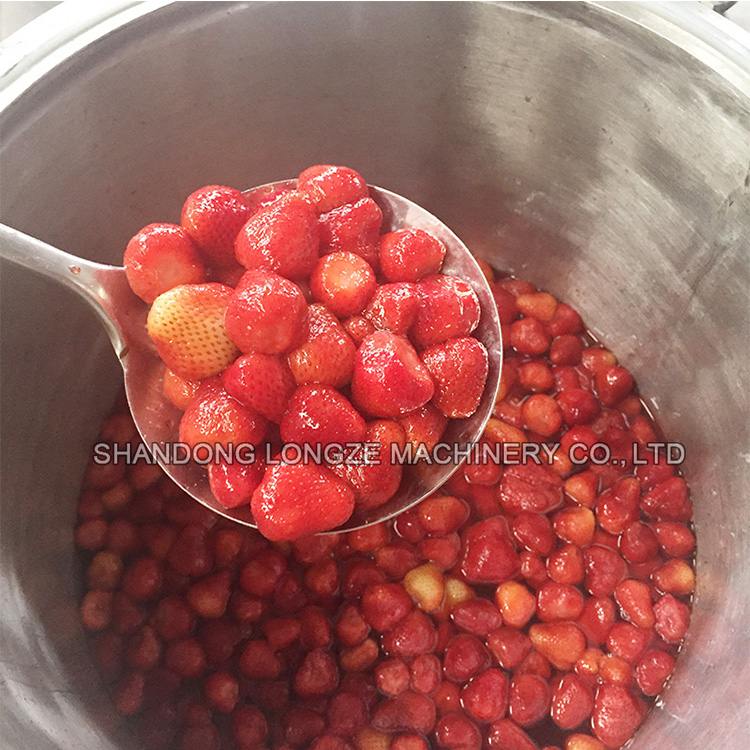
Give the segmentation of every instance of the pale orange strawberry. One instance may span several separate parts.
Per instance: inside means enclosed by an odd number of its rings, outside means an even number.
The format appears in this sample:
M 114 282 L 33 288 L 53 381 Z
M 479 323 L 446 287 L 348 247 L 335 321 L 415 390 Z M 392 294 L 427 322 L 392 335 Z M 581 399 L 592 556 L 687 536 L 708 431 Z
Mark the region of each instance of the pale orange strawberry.
M 187 408 L 195 397 L 201 382 L 198 380 L 187 380 L 171 370 L 167 369 L 164 374 L 163 386 L 165 395 L 176 407 L 183 411 Z
M 154 302 L 148 316 L 147 328 L 160 356 L 169 369 L 188 380 L 202 379 L 219 373 L 231 364 L 240 353 L 227 332 L 224 321 L 227 305 L 234 290 L 218 283 L 202 284 L 178 286 L 160 295 Z
M 346 385 L 351 378 L 356 350 L 354 343 L 337 318 L 323 304 L 311 304 L 308 308 L 308 324 L 309 332 L 307 340 L 289 355 L 288 361 L 297 384 L 319 383 L 339 387 Z

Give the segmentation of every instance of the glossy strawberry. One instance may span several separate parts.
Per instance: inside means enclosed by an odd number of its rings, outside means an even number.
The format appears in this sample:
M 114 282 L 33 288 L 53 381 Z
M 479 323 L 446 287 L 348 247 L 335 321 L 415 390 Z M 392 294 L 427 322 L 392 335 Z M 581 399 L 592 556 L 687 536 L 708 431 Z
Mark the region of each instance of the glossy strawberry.
M 672 477 L 657 485 L 641 498 L 641 508 L 649 517 L 661 521 L 688 521 L 692 515 L 692 505 L 685 480 L 680 477 Z
M 253 495 L 251 503 L 252 512 L 260 532 L 271 541 L 286 541 L 296 539 L 340 526 L 350 517 L 354 507 L 354 494 L 351 488 L 327 469 L 313 465 L 299 464 L 295 465 L 279 464 L 268 467 L 262 482 Z
M 442 436 L 448 424 L 448 418 L 431 403 L 429 403 L 416 410 L 408 413 L 398 419 L 405 432 L 407 442 L 411 443 L 415 451 L 422 445 L 431 452 Z
M 305 169 L 299 176 L 297 183 L 298 190 L 309 198 L 316 208 L 319 214 L 324 214 L 346 204 L 355 203 L 364 198 L 369 197 L 369 190 L 362 176 L 352 169 L 344 166 L 322 165 L 317 165 Z
M 575 673 L 568 673 L 559 679 L 553 690 L 551 702 L 551 715 L 556 724 L 563 729 L 572 729 L 578 726 L 590 716 L 594 706 L 594 696 L 584 680 Z
M 228 462 L 212 463 L 208 465 L 208 472 L 210 488 L 214 496 L 221 505 L 228 508 L 233 508 L 249 504 L 251 497 L 263 478 L 265 466 L 259 456 L 253 464 L 247 464 L 236 462 Z
M 385 331 L 378 331 L 365 339 L 357 351 L 352 378 L 352 394 L 354 403 L 368 414 L 379 417 L 398 417 L 421 407 L 433 397 L 434 385 L 431 377 L 407 339 Z
M 583 632 L 575 623 L 564 621 L 559 622 L 538 623 L 531 626 L 528 632 L 535 649 L 545 656 L 554 667 L 561 670 L 570 670 L 586 650 L 586 638 Z
M 246 444 L 258 445 L 266 435 L 267 421 L 264 417 L 248 408 L 229 395 L 223 388 L 214 386 L 205 396 L 207 386 L 203 386 L 193 402 L 184 413 L 180 422 L 179 433 L 180 441 L 194 448 L 198 443 L 218 444 L 224 446 Z
M 603 684 L 597 689 L 592 719 L 592 728 L 596 737 L 604 743 L 607 748 L 619 748 L 631 737 L 641 722 L 644 712 L 644 708 L 641 702 L 636 700 L 627 689 L 620 686 Z
M 367 336 L 375 332 L 375 328 L 369 320 L 361 314 L 350 318 L 344 322 L 344 328 L 354 342 L 358 347 Z
M 194 398 L 201 383 L 201 380 L 187 380 L 171 370 L 167 369 L 164 374 L 163 386 L 164 392 L 168 399 L 178 408 L 183 411 L 187 408 Z
M 300 288 L 293 282 L 271 271 L 265 270 L 252 270 L 244 274 L 229 300 L 226 312 L 226 329 L 230 337 L 243 352 L 254 352 L 266 354 L 278 354 L 286 351 L 299 339 L 307 313 L 307 304 Z
M 446 275 L 434 275 L 426 277 L 417 283 L 420 300 L 415 321 L 410 334 L 417 346 L 424 348 L 445 342 L 451 338 L 468 336 L 476 327 L 479 321 L 481 312 L 478 299 L 472 288 L 464 281 L 458 277 Z
M 161 358 L 169 368 L 185 379 L 202 379 L 220 373 L 233 361 L 239 353 L 225 326 L 225 314 L 233 293 L 231 288 L 215 283 L 178 286 L 157 297 L 148 315 L 147 328 Z
M 319 241 L 317 215 L 314 207 L 306 197 L 298 192 L 293 191 L 284 194 L 256 212 L 241 229 L 236 239 L 235 250 L 237 259 L 246 269 L 262 269 L 275 272 L 285 277 L 295 279 L 309 276 L 318 260 Z
M 382 211 L 371 198 L 363 198 L 354 203 L 348 203 L 319 216 L 320 255 L 337 252 L 351 252 L 361 257 L 376 270 L 379 265 L 379 236 L 382 219 Z
M 330 467 L 335 474 L 348 482 L 354 490 L 357 507 L 364 510 L 380 506 L 392 497 L 400 487 L 403 471 L 401 464 L 394 460 L 394 446 L 402 450 L 405 443 L 405 434 L 403 428 L 396 422 L 388 420 L 379 420 L 368 424 L 364 442 L 381 445 L 371 462 L 361 463 L 344 462 Z
M 124 265 L 127 278 L 132 290 L 147 303 L 151 303 L 161 294 L 177 286 L 185 284 L 201 284 L 205 279 L 205 269 L 196 247 L 189 234 L 181 227 L 171 224 L 157 223 L 146 226 L 129 241 L 124 254 Z
M 509 685 L 508 676 L 500 669 L 490 667 L 476 676 L 462 689 L 461 700 L 468 713 L 477 720 L 489 722 L 498 720 L 506 714 Z
M 376 290 L 376 278 L 371 266 L 360 256 L 350 252 L 336 252 L 325 256 L 319 260 L 310 278 L 311 291 L 316 302 L 323 303 L 336 315 L 342 319 L 362 312 Z
M 380 264 L 381 270 L 386 279 L 391 282 L 415 282 L 426 276 L 439 273 L 447 250 L 441 241 L 423 229 L 404 228 L 382 235 L 380 242 Z
M 250 353 L 240 356 L 222 375 L 222 383 L 229 394 L 248 407 L 253 409 L 272 421 L 279 423 L 288 407 L 289 401 L 296 387 L 296 383 L 286 360 L 275 355 L 256 353 Z
M 364 313 L 365 317 L 378 329 L 387 330 L 396 334 L 406 336 L 409 330 L 414 323 L 419 305 L 419 295 L 416 285 L 409 283 L 403 282 L 401 283 L 385 284 L 378 287 Z
M 346 385 L 350 381 L 354 365 L 356 348 L 352 340 L 336 317 L 322 304 L 311 304 L 308 309 L 308 335 L 306 340 L 289 354 L 288 361 L 297 384 L 319 383 L 339 387 Z
M 451 339 L 442 344 L 430 347 L 422 352 L 421 358 L 431 375 L 435 384 L 434 404 L 449 418 L 466 418 L 477 410 L 488 375 L 488 355 L 484 345 L 475 338 L 467 337 Z
M 181 224 L 191 236 L 206 262 L 222 267 L 231 266 L 236 263 L 235 252 L 235 240 L 240 230 L 249 218 L 251 210 L 245 196 L 239 191 L 233 188 L 219 185 L 209 185 L 194 191 L 186 200 L 181 211 Z
M 324 385 L 302 385 L 297 388 L 290 401 L 288 410 L 280 424 L 282 438 L 285 442 L 326 446 L 331 443 L 343 444 L 360 442 L 365 438 L 366 426 L 364 421 L 345 396 L 333 387 Z
M 528 735 L 526 732 L 510 719 L 503 718 L 493 723 L 489 726 L 487 738 L 487 746 L 492 750 L 537 750 L 538 746 Z

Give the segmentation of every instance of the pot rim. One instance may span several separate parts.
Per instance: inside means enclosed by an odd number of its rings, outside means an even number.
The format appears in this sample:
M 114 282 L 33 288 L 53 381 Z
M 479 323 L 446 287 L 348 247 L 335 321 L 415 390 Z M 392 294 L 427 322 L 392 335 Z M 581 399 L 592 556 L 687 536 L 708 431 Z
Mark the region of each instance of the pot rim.
M 106 0 L 95 5 L 85 2 L 62 3 L 41 15 L 0 43 L 0 111 L 4 110 L 37 82 L 56 67 L 90 44 L 125 25 L 160 9 L 177 4 L 174 0 Z M 640 2 L 615 2 L 611 0 L 583 0 L 587 4 L 607 13 L 624 18 L 680 48 L 722 76 L 725 80 L 750 98 L 750 33 L 696 0 L 690 3 Z M 559 5 L 555 3 L 512 3 L 533 13 L 542 5 Z

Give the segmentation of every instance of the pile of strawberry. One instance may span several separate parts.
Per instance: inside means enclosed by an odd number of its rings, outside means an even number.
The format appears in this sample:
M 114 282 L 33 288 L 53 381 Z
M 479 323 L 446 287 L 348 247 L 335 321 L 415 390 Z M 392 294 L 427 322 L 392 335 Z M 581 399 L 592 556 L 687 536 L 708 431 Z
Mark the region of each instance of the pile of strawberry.
M 491 444 L 561 442 L 551 464 L 465 466 L 437 493 L 391 522 L 362 530 L 273 544 L 252 530 L 234 525 L 191 500 L 151 465 L 91 464 L 80 501 L 76 542 L 86 553 L 86 591 L 80 616 L 91 637 L 92 656 L 112 689 L 120 715 L 131 717 L 146 750 L 540 750 L 612 750 L 629 741 L 671 673 L 688 624 L 694 583 L 692 509 L 685 480 L 646 448 L 658 435 L 628 373 L 610 352 L 588 339 L 576 311 L 523 281 L 499 278 L 491 284 L 504 326 L 505 360 L 499 397 L 482 440 Z M 574 465 L 567 455 L 569 444 L 596 442 L 608 445 L 617 463 Z M 100 440 L 123 445 L 136 439 L 132 422 L 123 407 L 104 426 Z M 631 444 L 638 444 L 647 463 L 633 466 Z
M 270 540 L 290 540 L 343 525 L 356 509 L 373 509 L 394 496 L 402 480 L 402 467 L 392 460 L 391 445 L 436 443 L 452 419 L 466 418 L 476 411 L 488 376 L 487 350 L 472 334 L 480 319 L 477 295 L 463 279 L 440 273 L 446 250 L 440 241 L 421 229 L 404 228 L 381 235 L 382 214 L 361 175 L 346 167 L 314 166 L 301 173 L 295 186 L 254 200 L 230 187 L 207 186 L 189 196 L 182 210 L 181 225 L 151 224 L 130 239 L 123 261 L 132 290 L 151 305 L 147 329 L 165 366 L 165 394 L 182 411 L 179 440 L 193 448 L 201 444 L 258 446 L 255 464 L 222 460 L 208 464 L 210 486 L 218 502 L 229 509 L 249 504 L 258 527 Z M 320 446 L 366 442 L 380 445 L 379 456 L 365 465 L 274 462 L 284 443 Z

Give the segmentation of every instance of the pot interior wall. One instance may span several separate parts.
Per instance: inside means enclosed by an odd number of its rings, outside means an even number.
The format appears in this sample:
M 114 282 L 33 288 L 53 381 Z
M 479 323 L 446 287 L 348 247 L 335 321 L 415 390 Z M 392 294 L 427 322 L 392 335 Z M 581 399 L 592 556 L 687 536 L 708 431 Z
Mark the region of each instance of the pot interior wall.
M 152 12 L 80 50 L 2 113 L 2 221 L 87 257 L 117 263 L 128 237 L 149 221 L 178 220 L 182 197 L 204 183 L 223 183 L 243 187 L 292 176 L 311 163 L 351 164 L 373 182 L 407 195 L 445 219 L 479 255 L 534 282 L 578 307 L 591 327 L 635 374 L 670 437 L 687 446 L 686 474 L 693 488 L 699 546 L 699 589 L 686 651 L 662 704 L 636 738 L 632 749 L 736 747 L 750 710 L 720 722 L 720 712 L 736 711 L 746 697 L 750 666 L 731 657 L 749 651 L 750 562 L 748 487 L 748 226 L 750 222 L 748 98 L 686 53 L 608 10 L 577 4 L 372 3 L 179 3 Z M 119 747 L 128 742 L 112 733 L 114 721 L 83 647 L 75 607 L 78 572 L 71 540 L 75 500 L 93 439 L 118 387 L 119 367 L 99 326 L 81 301 L 25 272 L 2 265 L 3 442 L 2 545 L 3 737 L 7 748 Z

